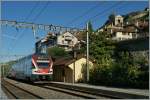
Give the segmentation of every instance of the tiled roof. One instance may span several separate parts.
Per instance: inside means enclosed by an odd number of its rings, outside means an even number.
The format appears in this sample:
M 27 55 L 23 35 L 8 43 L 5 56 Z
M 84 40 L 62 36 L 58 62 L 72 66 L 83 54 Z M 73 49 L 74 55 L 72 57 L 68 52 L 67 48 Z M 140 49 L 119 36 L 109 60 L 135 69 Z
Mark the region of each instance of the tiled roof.
M 75 61 L 73 58 L 58 58 L 60 59 L 56 59 L 54 62 L 54 66 L 60 66 L 58 65 L 66 66 Z
M 72 57 L 68 57 L 56 58 L 54 61 L 54 66 L 66 66 L 72 63 L 77 60 L 82 59 L 80 58 L 85 58 L 85 57 L 81 55 L 79 56 L 75 59 Z M 93 61 L 91 60 L 93 59 L 89 58 L 90 61 Z
M 123 30 L 123 32 L 128 32 L 129 34 L 129 32 L 133 33 L 137 31 L 136 30 L 138 31 L 139 30 L 138 27 L 134 26 L 126 26 Z

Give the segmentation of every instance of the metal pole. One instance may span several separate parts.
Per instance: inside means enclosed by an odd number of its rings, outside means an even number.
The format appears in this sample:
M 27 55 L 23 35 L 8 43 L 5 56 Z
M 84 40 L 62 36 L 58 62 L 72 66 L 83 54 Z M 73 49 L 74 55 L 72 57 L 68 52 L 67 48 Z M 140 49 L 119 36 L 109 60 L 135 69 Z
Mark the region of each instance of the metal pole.
M 1 73 L 2 77 L 1 75 L 2 79 L 4 74 L 3 71 L 3 63 L 1 69 Z
M 88 22 L 87 25 L 87 53 L 86 57 L 87 57 L 86 61 L 87 71 L 87 83 L 89 80 L 89 39 L 88 26 Z
M 73 62 L 73 67 L 72 80 L 73 85 L 74 83 L 74 74 L 75 66 L 75 62 Z M 75 59 L 74 56 L 74 46 L 73 49 L 73 59 Z
M 3 79 L 4 77 L 4 66 L 2 67 L 3 71 Z
M 73 47 L 73 57 L 75 61 L 74 60 L 73 67 L 73 85 L 75 82 L 75 64 L 77 55 L 76 54 L 75 47 Z
M 75 62 L 74 60 L 73 67 L 73 85 L 75 82 Z

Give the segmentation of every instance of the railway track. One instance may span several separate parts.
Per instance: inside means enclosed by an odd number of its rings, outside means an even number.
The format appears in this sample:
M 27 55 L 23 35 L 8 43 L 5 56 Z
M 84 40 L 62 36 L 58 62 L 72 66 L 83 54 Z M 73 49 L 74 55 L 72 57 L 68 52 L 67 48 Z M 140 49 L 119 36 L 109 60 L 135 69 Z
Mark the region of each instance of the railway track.
M 61 92 L 76 96 L 88 99 L 114 99 L 115 98 L 116 99 L 118 97 L 113 97 L 108 95 L 100 94 L 93 93 L 88 91 L 78 89 L 72 88 L 68 88 L 56 85 L 54 85 L 46 83 L 47 84 L 44 83 L 42 84 L 34 84 L 37 86 L 42 87 L 40 88 L 51 89 L 52 90 Z
M 7 91 L 7 95 L 8 93 L 10 97 L 11 95 L 11 98 L 16 99 L 43 99 L 43 98 L 31 92 L 17 86 L 7 81 L 3 80 L 2 81 L 2 88 L 3 88 L 6 93 Z
M 54 84 L 46 83 L 44 82 L 39 84 L 37 83 L 32 83 L 22 82 L 28 84 L 42 88 L 50 90 L 52 90 L 64 93 L 69 94 L 73 96 L 76 96 L 87 99 L 110 99 L 113 98 L 108 96 L 104 95 L 106 96 L 102 95 L 98 95 L 87 91 L 85 91 L 78 89 L 68 87 L 68 88 Z M 11 83 L 8 82 L 8 84 L 10 84 L 14 86 L 15 88 L 16 86 Z M 14 93 L 10 91 L 13 96 L 14 94 Z M 26 90 L 25 90 L 25 92 L 30 92 Z M 41 98 L 43 97 L 39 97 L 37 98 Z M 20 87 L 16 87 L 19 88 L 20 90 Z M 5 82 L 7 82 L 6 80 Z
M 86 89 L 79 88 L 66 86 L 61 85 L 63 86 L 56 84 L 49 84 L 49 86 L 54 86 L 59 88 L 68 89 L 66 90 L 76 91 L 81 93 L 85 93 L 85 94 L 89 95 L 89 94 L 93 96 L 91 97 L 96 97 L 92 99 L 97 99 L 101 98 L 106 99 L 104 98 L 109 99 L 107 98 L 112 99 L 121 99 L 121 97 L 118 97 L 110 95 L 106 93 L 105 94 L 103 93 L 98 92 L 98 91 L 96 92 Z
M 148 99 L 149 97 L 147 96 L 135 94 L 126 93 L 117 91 L 112 91 L 100 89 L 86 88 L 73 85 L 68 85 L 53 83 L 49 82 L 51 83 L 46 83 L 45 85 L 41 84 L 41 87 L 49 89 L 52 89 L 58 91 L 63 92 L 74 95 L 90 99 Z
M 58 96 L 62 93 L 65 93 L 63 94 L 64 96 L 68 94 L 68 95 L 81 98 L 90 99 L 127 99 L 138 98 L 136 99 L 143 98 L 148 98 L 148 97 L 140 95 L 130 94 L 125 93 L 117 91 L 114 92 L 106 90 L 90 88 L 86 87 L 87 88 L 74 85 L 59 84 L 54 82 L 55 83 L 51 82 L 47 82 L 35 83 L 30 83 L 22 82 L 29 85 L 32 89 L 32 85 L 35 89 L 38 88 L 40 89 L 38 90 L 42 90 L 47 91 L 48 94 L 44 96 L 48 96 L 50 92 L 55 92 L 53 93 L 54 95 L 56 91 L 57 93 L 57 95 L 53 98 L 57 98 L 57 96 Z M 27 97 L 31 99 L 34 98 L 38 98 L 42 99 L 43 96 L 44 95 L 39 95 L 42 96 L 42 97 L 40 97 L 32 93 L 31 93 L 28 91 L 23 89 L 23 91 L 29 93 L 30 95 L 33 94 L 32 97 Z M 16 88 L 16 86 L 11 87 L 9 85 L 13 84 L 8 82 L 8 84 L 6 81 L 5 85 L 9 86 L 9 89 L 6 87 L 4 88 L 8 89 L 11 93 L 12 95 L 16 94 L 10 91 L 14 87 Z M 20 97 L 15 95 L 16 97 L 14 98 L 18 98 Z M 52 97 L 48 97 L 49 99 Z M 5 83 L 3 82 L 2 82 L 3 84 L 2 85 Z M 20 87 L 17 87 L 18 88 L 20 89 Z M 20 81 L 17 82 L 20 83 Z M 16 81 L 15 84 L 17 84 Z M 24 92 L 23 94 L 25 94 Z M 26 95 L 28 95 L 27 93 Z

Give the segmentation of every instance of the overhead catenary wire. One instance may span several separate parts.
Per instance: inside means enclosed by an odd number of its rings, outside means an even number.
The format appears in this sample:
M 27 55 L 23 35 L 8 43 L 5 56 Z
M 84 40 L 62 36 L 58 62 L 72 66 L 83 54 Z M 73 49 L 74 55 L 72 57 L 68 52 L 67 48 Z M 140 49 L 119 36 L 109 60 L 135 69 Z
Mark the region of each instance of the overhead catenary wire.
M 99 5 L 103 3 L 101 2 L 100 2 L 97 4 L 93 7 L 92 7 L 77 17 L 71 20 L 71 21 L 66 24 L 66 25 L 70 24 L 69 25 L 75 22 L 83 17 L 97 8 L 101 6 Z M 104 4 L 104 1 L 103 2 Z
M 121 6 L 123 5 L 119 5 L 115 7 L 119 9 L 126 9 Z M 92 22 L 97 21 L 98 17 L 95 17 L 92 21 Z M 101 15 L 102 16 L 103 16 L 108 13 L 110 12 L 107 12 Z M 126 3 L 125 1 L 124 5 Z M 113 11 L 113 9 L 110 10 Z M 122 3 L 123 3 L 123 2 L 122 1 Z M 122 8 L 120 8 L 120 7 L 121 7 Z
M 4 55 L 0 55 L 0 57 L 16 57 L 25 56 L 27 55 L 12 55 L 2 54 Z
M 29 19 L 39 4 L 39 2 L 36 2 L 35 4 L 29 13 L 25 18 L 23 21 L 24 22 L 28 20 L 29 20 Z M 21 32 L 21 34 L 22 34 L 22 33 Z
M 100 16 L 100 13 L 96 14 L 98 15 L 93 16 L 92 20 L 90 21 L 93 21 L 97 18 L 95 17 L 101 16 L 108 12 L 107 10 L 108 10 L 107 8 L 106 11 L 104 11 Z M 112 4 L 112 8 L 118 8 L 119 6 L 123 7 L 121 5 L 119 5 L 123 3 L 123 1 L 119 1 L 119 2 L 113 5 Z M 109 10 L 112 11 L 113 11 L 113 9 Z M 104 12 L 105 12 L 105 13 L 104 14 Z
M 46 3 L 46 4 L 40 11 L 38 15 L 40 16 L 43 11 L 48 5 L 48 3 Z M 98 14 L 94 16 L 91 18 L 95 17 L 100 16 Z M 38 19 L 36 18 L 39 16 L 35 17 L 36 19 L 34 20 Z M 22 36 L 19 38 L 20 39 Z M 116 6 L 115 4 L 114 6 Z M 103 12 L 105 12 L 104 10 Z M 118 6 L 118 3 L 117 4 Z
M 111 11 L 109 10 L 115 7 L 116 7 L 124 1 L 118 1 L 118 2 L 109 7 L 105 9 L 93 16 L 89 18 L 85 21 L 77 25 L 81 25 L 84 24 L 84 25 L 89 21 L 91 21 L 92 22 L 94 18 L 95 18 L 102 15 L 103 14 L 104 14 L 109 11 Z
M 29 13 L 25 18 L 24 21 L 28 20 L 30 18 L 34 11 L 37 7 L 39 4 L 39 2 L 37 1 Z M 17 39 L 14 44 L 15 45 L 11 44 L 13 46 L 9 46 L 11 47 L 10 50 L 12 49 L 12 51 L 17 44 L 17 40 L 18 42 L 20 38 L 21 40 L 21 38 L 24 34 L 23 35 L 24 29 L 22 32 L 21 30 L 20 37 L 19 35 Z
M 47 7 L 49 3 L 48 1 L 46 4 L 45 2 L 45 4 L 41 10 L 39 12 L 34 18 L 33 21 L 36 21 L 38 17 L 42 14 Z M 67 27 L 57 26 L 51 25 L 55 27 L 55 28 L 58 27 L 61 29 L 64 29 L 65 27 L 66 30 L 71 29 L 75 29 L 80 30 L 77 28 L 73 28 Z M 32 12 L 27 16 L 29 17 L 30 15 L 31 13 L 32 15 L 32 13 L 34 10 L 32 10 L 35 9 L 36 7 L 37 6 L 33 7 L 34 8 L 30 11 Z M 24 34 L 21 34 L 18 38 L 18 40 L 21 39 L 21 36 L 22 38 Z M 17 40 L 13 46 L 13 49 L 17 44 Z M 31 26 L 35 26 L 37 25 L 33 23 L 29 23 L 29 24 L 34 24 Z M 32 28 L 32 29 L 34 32 L 35 34 L 35 27 Z M 26 24 L 26 22 L 21 22 L 25 24 Z M 6 21 L 7 21 L 7 20 L 6 19 Z M 18 22 L 17 21 L 17 23 L 18 23 Z M 41 23 L 41 25 L 42 25 L 42 24 Z M 43 25 L 44 25 L 44 24 L 43 23 Z M 45 26 L 46 26 L 46 25 L 45 24 Z M 27 23 L 27 24 L 28 24 L 28 23 Z
M 53 28 L 57 28 L 55 29 L 59 28 L 59 30 L 64 29 L 70 30 L 68 29 L 74 30 L 72 29 L 80 30 L 84 30 L 82 29 L 81 29 L 73 27 L 67 27 L 59 26 L 51 24 L 47 25 L 49 24 L 42 24 L 27 22 L 18 22 L 18 20 L 17 23 L 20 28 L 31 28 L 31 30 L 33 26 L 36 27 L 38 27 L 38 29 L 47 30 L 53 30 Z M 5 25 L 10 25 L 13 26 L 12 24 L 15 22 L 16 22 L 16 21 L 12 20 L 0 20 L 0 24 L 1 23 Z M 10 24 L 8 24 L 8 23 L 9 23 Z
M 42 14 L 48 6 L 50 2 L 48 0 L 43 7 L 39 12 L 33 19 L 33 22 L 35 22 Z
M 25 21 L 29 19 L 39 4 L 40 2 L 37 1 L 33 8 L 31 10 L 27 17 L 26 16 Z
M 43 11 L 44 13 L 45 8 L 48 6 L 49 2 L 48 0 L 46 3 L 40 11 L 33 19 L 33 21 L 36 21 L 38 18 L 42 13 Z M 26 20 L 30 17 L 33 12 L 37 7 L 39 5 L 39 1 L 38 3 L 37 1 L 35 5 L 29 14 L 26 18 Z M 24 33 L 23 35 L 24 30 L 22 33 L 18 38 L 18 39 L 22 39 L 20 38 L 24 36 Z M 33 29 L 34 35 L 35 36 L 36 32 L 35 34 L 35 29 Z M 16 42 L 15 45 L 16 47 Z
M 12 55 L 6 54 L 2 54 L 4 55 L 0 55 L 0 63 L 3 62 L 7 62 L 11 60 L 11 61 L 15 60 L 14 61 L 24 57 L 27 55 L 14 55 L 10 54 Z

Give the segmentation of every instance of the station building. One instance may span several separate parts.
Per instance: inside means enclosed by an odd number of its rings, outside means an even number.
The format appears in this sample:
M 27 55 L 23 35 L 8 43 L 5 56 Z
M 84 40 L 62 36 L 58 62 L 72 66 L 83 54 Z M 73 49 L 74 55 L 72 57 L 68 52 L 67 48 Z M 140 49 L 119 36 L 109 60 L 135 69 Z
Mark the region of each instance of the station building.
M 82 82 L 86 81 L 86 58 L 84 57 L 78 57 L 77 59 L 69 58 L 60 58 L 54 61 L 53 72 L 53 80 L 59 82 L 61 82 L 72 83 L 74 79 L 74 82 Z M 91 69 L 93 65 L 92 61 L 90 59 L 89 64 L 89 69 Z

